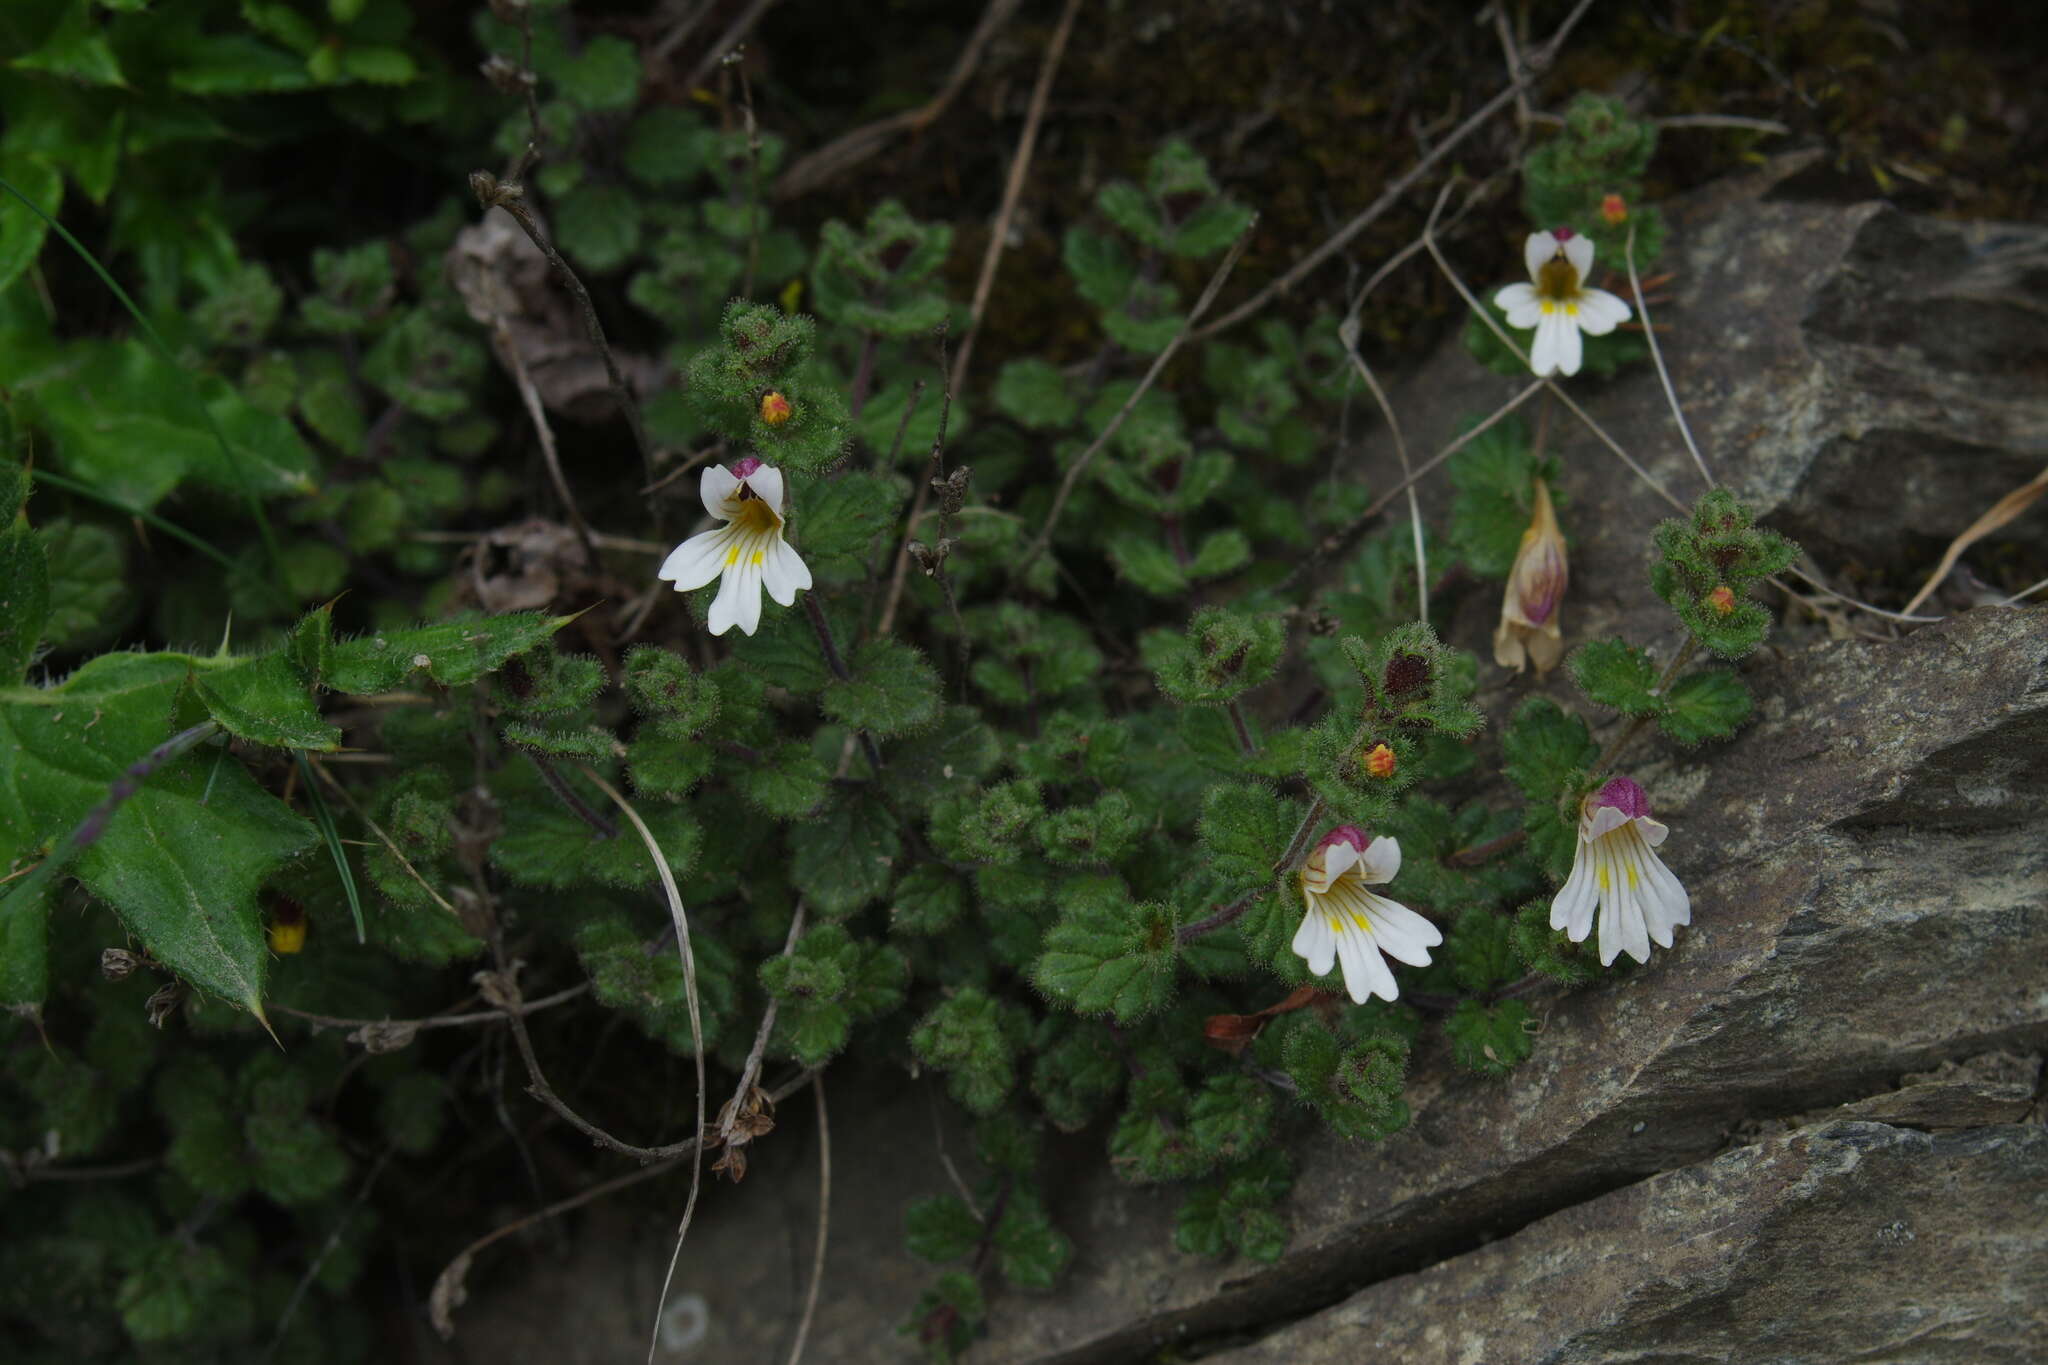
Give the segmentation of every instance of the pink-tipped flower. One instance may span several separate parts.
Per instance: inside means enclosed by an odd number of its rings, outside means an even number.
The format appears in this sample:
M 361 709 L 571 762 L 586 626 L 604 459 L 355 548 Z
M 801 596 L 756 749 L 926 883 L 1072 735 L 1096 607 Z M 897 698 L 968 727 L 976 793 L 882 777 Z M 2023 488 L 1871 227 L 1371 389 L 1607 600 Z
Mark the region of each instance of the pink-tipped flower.
M 1532 661 L 1540 677 L 1554 668 L 1562 657 L 1561 603 L 1569 578 L 1565 544 L 1557 523 L 1546 482 L 1539 476 L 1533 480 L 1534 506 L 1531 523 L 1525 531 L 1508 579 L 1493 645 L 1497 664 L 1520 671 Z
M 1572 942 L 1583 942 L 1592 930 L 1596 907 L 1598 912 L 1600 963 L 1606 967 L 1623 951 L 1640 963 L 1648 961 L 1650 943 L 1666 948 L 1672 945 L 1674 927 L 1690 923 L 1690 900 L 1685 889 L 1654 852 L 1668 834 L 1667 827 L 1651 818 L 1648 798 L 1637 782 L 1617 777 L 1583 802 L 1576 855 L 1569 877 L 1552 903 L 1550 926 L 1565 931 Z
M 1585 285 L 1595 252 L 1591 240 L 1561 228 L 1554 232 L 1531 233 L 1525 244 L 1525 259 L 1533 284 L 1508 284 L 1494 294 L 1494 303 L 1506 312 L 1510 327 L 1536 329 L 1530 355 L 1531 370 L 1539 377 L 1577 374 L 1583 359 L 1581 334 L 1605 335 L 1632 316 L 1629 306 L 1613 294 Z
M 736 625 L 750 637 L 760 622 L 762 589 L 781 606 L 793 605 L 797 591 L 812 587 L 812 573 L 784 539 L 784 480 L 781 470 L 748 456 L 727 467 L 707 466 L 700 479 L 700 495 L 707 513 L 725 524 L 686 540 L 671 552 L 658 571 L 658 578 L 672 581 L 677 591 L 695 590 L 722 576 L 723 582 L 708 614 L 708 629 L 716 636 Z
M 1356 826 L 1344 825 L 1331 830 L 1312 851 L 1301 870 L 1300 881 L 1306 912 L 1292 943 L 1292 950 L 1305 959 L 1312 974 L 1322 977 L 1341 959 L 1344 983 L 1353 1003 L 1363 1004 L 1371 994 L 1392 1002 L 1398 997 L 1398 986 L 1382 954 L 1413 966 L 1429 965 L 1428 949 L 1443 942 L 1441 932 L 1423 916 L 1366 888 L 1393 880 L 1402 864 L 1398 841 L 1387 835 L 1374 840 Z

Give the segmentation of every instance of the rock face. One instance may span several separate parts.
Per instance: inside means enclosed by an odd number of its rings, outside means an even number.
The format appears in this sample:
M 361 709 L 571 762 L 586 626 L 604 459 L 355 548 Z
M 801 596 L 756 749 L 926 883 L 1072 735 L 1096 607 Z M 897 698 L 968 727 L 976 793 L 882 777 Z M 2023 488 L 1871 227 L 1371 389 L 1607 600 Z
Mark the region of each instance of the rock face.
M 1235 1361 L 2018 1360 L 2045 1338 L 2048 1148 L 2035 1105 L 2048 1003 L 2048 607 L 1973 610 L 1899 638 L 1841 638 L 1768 649 L 1739 665 L 1761 713 L 1734 741 L 1695 753 L 1646 742 L 1631 768 L 1674 831 L 1663 853 L 1693 894 L 1695 924 L 1646 967 L 1587 991 L 1530 996 L 1544 1032 L 1533 1059 L 1500 1083 L 1469 1077 L 1427 1043 L 1412 1064 L 1410 1129 L 1369 1149 L 1318 1137 L 1300 1145 L 1289 1249 L 1275 1266 L 1199 1261 L 1171 1247 L 1176 1193 L 1123 1186 L 1091 1146 L 1052 1185 L 1055 1215 L 1079 1248 L 1070 1277 L 1050 1296 L 997 1295 L 981 1365 L 1151 1361 L 1163 1347 Z M 1774 202 L 1771 175 L 1706 191 L 1675 211 L 1667 362 L 1716 475 L 1836 570 L 1853 561 L 1907 582 L 1960 529 L 2048 457 L 2048 231 L 1976 230 L 1903 218 L 1887 209 Z M 925 1274 L 902 1250 L 903 1203 L 945 1187 L 924 1087 L 856 1099 L 845 1082 L 835 1088 L 833 1246 L 809 1358 L 854 1364 L 911 1358 L 894 1333 Z M 815 1161 L 792 1132 L 765 1145 L 743 1197 L 709 1202 L 682 1256 L 678 1286 L 729 1285 L 717 1351 L 665 1359 L 774 1360 L 800 1311 L 815 1202 Z M 1566 459 L 1567 527 L 1598 528 L 1575 559 L 1566 633 L 1673 640 L 1671 618 L 1643 581 L 1646 531 L 1670 509 L 1557 412 L 1552 447 Z M 1650 371 L 1572 389 L 1595 418 L 1685 502 L 1702 487 Z M 1448 349 L 1395 394 L 1413 449 L 1429 451 L 1517 388 Z M 667 1251 L 662 1220 L 641 1219 L 642 1238 L 583 1240 L 576 1279 L 645 1286 Z M 1468 611 L 1446 633 L 1484 656 L 1491 623 Z M 509 1320 L 482 1295 L 460 1323 L 466 1335 Z M 594 1360 L 645 1347 L 588 1341 Z
M 2037 1125 L 2007 1125 L 1932 1135 L 1871 1122 L 1837 1121 L 1817 1125 L 1647 1180 L 1545 1218 L 1508 1240 L 1378 1285 L 1244 1349 L 1211 1357 L 1212 1365 L 1341 1365 L 1378 1358 L 1422 1365 L 1570 1360 L 1575 1365 L 1616 1365 L 1647 1360 L 2006 1362 L 2037 1360 L 2048 1331 L 2048 1131 Z

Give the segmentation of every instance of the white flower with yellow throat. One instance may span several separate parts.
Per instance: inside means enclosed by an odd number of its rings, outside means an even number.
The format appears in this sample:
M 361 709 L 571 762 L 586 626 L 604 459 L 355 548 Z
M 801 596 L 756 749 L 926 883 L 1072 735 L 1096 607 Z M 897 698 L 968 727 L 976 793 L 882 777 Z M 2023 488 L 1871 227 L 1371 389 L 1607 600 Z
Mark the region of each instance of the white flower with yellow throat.
M 1525 244 L 1525 261 L 1533 283 L 1513 283 L 1497 291 L 1492 301 L 1506 313 L 1509 326 L 1536 330 L 1530 353 L 1531 370 L 1540 378 L 1555 374 L 1576 375 L 1584 359 L 1581 335 L 1606 335 L 1632 316 L 1629 306 L 1612 293 L 1585 285 L 1595 255 L 1592 241 L 1565 228 L 1531 233 Z
M 708 612 L 707 626 L 717 636 L 736 625 L 750 637 L 759 626 L 762 589 L 781 606 L 793 606 L 797 592 L 812 587 L 811 572 L 784 538 L 785 485 L 781 470 L 748 456 L 728 467 L 707 466 L 700 479 L 700 496 L 707 512 L 725 524 L 686 540 L 667 556 L 656 577 L 673 582 L 677 591 L 690 591 L 722 577 L 720 589 Z

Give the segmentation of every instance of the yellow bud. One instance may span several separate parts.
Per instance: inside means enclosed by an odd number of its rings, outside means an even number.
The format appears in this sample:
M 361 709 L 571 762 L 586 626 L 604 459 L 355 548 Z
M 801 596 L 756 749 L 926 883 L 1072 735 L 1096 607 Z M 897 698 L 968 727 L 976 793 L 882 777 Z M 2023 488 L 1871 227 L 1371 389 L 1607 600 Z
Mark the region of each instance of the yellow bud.
M 1707 605 L 1718 615 L 1724 617 L 1731 615 L 1735 609 L 1735 596 L 1731 589 L 1725 584 L 1716 587 L 1705 599 Z
M 1603 198 L 1600 209 L 1603 220 L 1610 226 L 1617 226 L 1626 221 L 1628 214 L 1628 207 L 1623 197 L 1616 193 L 1609 193 Z
M 762 421 L 772 426 L 778 426 L 788 421 L 792 413 L 792 406 L 788 399 L 778 391 L 771 391 L 762 396 L 760 407 L 760 416 Z
M 1372 777 L 1384 780 L 1392 777 L 1397 769 L 1397 758 L 1393 750 L 1385 743 L 1377 743 L 1364 753 L 1362 759 L 1364 768 Z
M 271 923 L 267 932 L 270 949 L 281 955 L 296 954 L 303 949 L 307 937 L 308 927 L 306 920 L 302 916 L 292 921 L 281 920 Z

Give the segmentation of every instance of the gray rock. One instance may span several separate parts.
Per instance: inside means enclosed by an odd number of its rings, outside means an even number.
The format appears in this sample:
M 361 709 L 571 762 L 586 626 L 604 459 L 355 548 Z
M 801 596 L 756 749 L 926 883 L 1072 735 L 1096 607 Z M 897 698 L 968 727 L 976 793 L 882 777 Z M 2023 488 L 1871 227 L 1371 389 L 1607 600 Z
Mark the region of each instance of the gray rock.
M 2000 1125 L 1932 1136 L 1872 1122 L 1824 1123 L 1649 1179 L 1545 1218 L 1502 1241 L 1378 1285 L 1246 1348 L 1210 1357 L 1214 1365 L 1347 1365 L 1369 1359 L 1424 1365 L 1506 1362 L 1608 1363 L 1738 1361 L 1759 1365 L 1866 1360 L 1984 1364 L 2038 1360 L 2048 1336 L 2048 1129 Z

